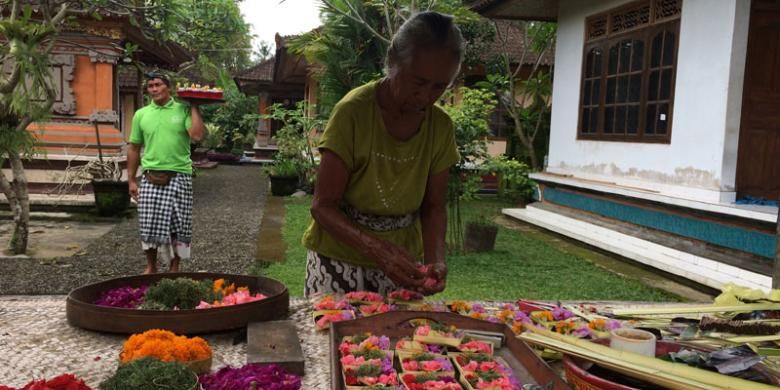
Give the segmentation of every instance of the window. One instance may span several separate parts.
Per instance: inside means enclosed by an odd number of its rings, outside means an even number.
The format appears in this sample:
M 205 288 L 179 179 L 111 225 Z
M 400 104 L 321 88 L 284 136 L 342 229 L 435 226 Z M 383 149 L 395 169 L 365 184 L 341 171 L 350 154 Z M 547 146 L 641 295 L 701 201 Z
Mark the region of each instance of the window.
M 642 0 L 586 19 L 586 39 L 584 47 L 578 138 L 598 140 L 632 142 L 670 142 L 676 61 L 682 0 Z

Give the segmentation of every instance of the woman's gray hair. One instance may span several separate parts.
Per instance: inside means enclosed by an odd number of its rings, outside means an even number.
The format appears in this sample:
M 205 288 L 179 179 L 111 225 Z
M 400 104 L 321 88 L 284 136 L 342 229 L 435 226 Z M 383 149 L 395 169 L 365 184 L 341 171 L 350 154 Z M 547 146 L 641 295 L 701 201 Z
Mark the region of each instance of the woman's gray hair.
M 389 75 L 391 69 L 398 65 L 410 63 L 417 50 L 424 49 L 444 48 L 452 50 L 454 56 L 457 60 L 459 67 L 463 58 L 464 46 L 463 38 L 459 29 L 456 25 L 452 16 L 429 11 L 416 14 L 405 22 L 395 34 L 387 51 L 385 62 L 385 73 Z

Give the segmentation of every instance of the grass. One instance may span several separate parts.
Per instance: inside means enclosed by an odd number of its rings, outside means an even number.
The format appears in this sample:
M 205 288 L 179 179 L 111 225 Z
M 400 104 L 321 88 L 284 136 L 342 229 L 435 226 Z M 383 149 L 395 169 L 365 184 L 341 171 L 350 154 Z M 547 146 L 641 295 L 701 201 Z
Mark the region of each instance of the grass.
M 523 233 L 500 226 L 495 251 L 481 254 L 472 253 L 448 255 L 449 275 L 447 289 L 433 299 L 469 299 L 514 300 L 519 298 L 553 300 L 615 300 L 638 301 L 674 301 L 680 299 L 661 290 L 644 285 L 637 281 L 611 273 L 574 254 L 564 252 L 546 242 Z M 265 275 L 279 280 L 287 285 L 292 296 L 302 296 L 305 273 L 306 251 L 301 244 L 301 237 L 309 222 L 310 198 L 287 200 L 283 236 L 288 246 L 285 262 L 272 264 L 261 272 Z M 498 210 L 501 205 L 496 202 L 481 200 L 463 204 L 463 220 L 468 220 L 487 210 Z

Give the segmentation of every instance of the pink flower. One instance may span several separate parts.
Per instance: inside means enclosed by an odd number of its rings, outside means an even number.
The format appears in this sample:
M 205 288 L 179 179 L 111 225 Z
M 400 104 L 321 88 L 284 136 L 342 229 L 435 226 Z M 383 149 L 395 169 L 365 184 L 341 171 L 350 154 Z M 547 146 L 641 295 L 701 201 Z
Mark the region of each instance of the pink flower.
M 407 360 L 402 362 L 402 368 L 406 371 L 418 371 L 419 369 L 418 362 L 413 360 Z
M 486 342 L 475 340 L 463 344 L 458 348 L 462 351 L 471 352 L 484 353 L 488 354 L 492 352 L 492 349 L 490 344 Z
M 431 360 L 433 361 L 426 361 L 422 362 L 422 367 L 423 371 L 427 371 L 432 372 L 438 371 L 442 369 L 442 363 L 435 360 Z
M 470 371 L 472 372 L 477 370 L 479 365 L 480 364 L 476 361 L 474 361 L 472 360 L 464 366 L 462 366 L 463 370 L 466 371 Z
M 420 326 L 415 329 L 415 335 L 424 336 L 425 336 L 429 335 L 431 331 L 431 327 L 427 325 L 423 325 L 425 326 Z

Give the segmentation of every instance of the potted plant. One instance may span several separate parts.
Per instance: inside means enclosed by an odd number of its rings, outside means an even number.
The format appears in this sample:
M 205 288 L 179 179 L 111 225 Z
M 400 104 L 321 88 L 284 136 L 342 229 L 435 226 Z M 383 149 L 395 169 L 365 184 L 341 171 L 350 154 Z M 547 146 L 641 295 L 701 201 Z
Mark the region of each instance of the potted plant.
M 292 194 L 297 190 L 300 179 L 300 166 L 297 160 L 286 158 L 278 153 L 274 158 L 274 162 L 269 166 L 265 168 L 266 172 L 269 176 L 271 185 L 271 191 L 273 196 L 288 196 Z
M 492 220 L 497 214 L 497 210 L 495 207 L 481 206 L 477 212 L 476 216 L 466 221 L 464 236 L 464 249 L 468 252 L 486 252 L 491 251 L 495 248 L 495 244 L 498 231 L 498 225 Z
M 300 101 L 292 108 L 287 108 L 279 104 L 273 104 L 268 109 L 268 114 L 263 115 L 263 119 L 270 119 L 280 122 L 282 126 L 273 137 L 278 148 L 273 165 L 287 164 L 272 170 L 277 170 L 271 175 L 284 176 L 283 171 L 291 171 L 292 160 L 297 168 L 298 183 L 296 187 L 312 193 L 318 164 L 318 160 L 315 155 L 318 134 L 325 122 L 315 115 L 311 114 L 313 107 L 306 105 L 305 101 Z
M 528 177 L 529 171 L 529 167 L 524 163 L 501 155 L 496 157 L 492 157 L 486 160 L 481 167 L 483 172 L 497 177 L 497 193 L 499 197 L 515 203 L 518 207 L 523 208 L 531 201 L 536 190 L 536 185 L 534 181 Z

